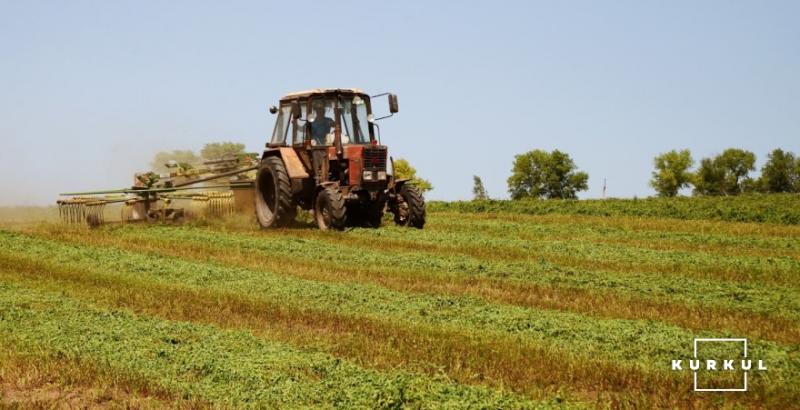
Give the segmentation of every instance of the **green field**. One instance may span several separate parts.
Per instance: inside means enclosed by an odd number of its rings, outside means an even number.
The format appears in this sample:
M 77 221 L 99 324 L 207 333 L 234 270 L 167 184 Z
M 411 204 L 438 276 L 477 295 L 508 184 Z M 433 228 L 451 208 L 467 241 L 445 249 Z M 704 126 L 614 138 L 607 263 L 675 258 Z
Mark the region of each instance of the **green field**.
M 708 196 L 665 198 L 653 197 L 642 199 L 616 199 L 594 200 L 549 200 L 527 199 L 515 201 L 497 200 L 454 202 L 434 202 L 429 205 L 432 210 L 443 211 L 482 212 L 510 212 L 533 215 L 555 214 L 607 216 L 630 216 L 702 220 L 716 220 L 736 222 L 761 222 L 781 224 L 800 224 L 800 194 L 748 194 L 740 196 Z
M 387 222 L 383 228 L 322 232 L 306 225 L 267 232 L 240 220 L 174 225 L 109 225 L 93 230 L 50 223 L 12 222 L 19 214 L 0 220 L 0 305 L 0 406 L 87 406 L 110 403 L 139 407 L 199 407 L 480 408 L 593 407 L 800 408 L 800 196 L 783 195 L 709 199 L 431 203 L 425 230 L 400 229 Z M 749 339 L 748 357 L 765 360 L 769 370 L 750 372 L 748 393 L 693 393 L 691 371 L 671 371 L 671 359 L 691 359 L 694 337 L 732 337 Z M 735 383 L 740 374 L 704 374 L 712 384 Z M 711 348 L 709 356 L 727 354 Z

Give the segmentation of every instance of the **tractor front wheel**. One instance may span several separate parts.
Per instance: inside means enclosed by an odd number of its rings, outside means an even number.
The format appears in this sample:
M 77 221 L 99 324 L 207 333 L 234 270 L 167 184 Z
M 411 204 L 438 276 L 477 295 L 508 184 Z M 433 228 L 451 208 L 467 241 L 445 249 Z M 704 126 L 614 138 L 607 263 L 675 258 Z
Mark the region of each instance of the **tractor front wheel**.
M 395 224 L 402 226 L 407 226 L 422 229 L 425 223 L 425 219 L 426 215 L 424 198 L 419 190 L 413 185 L 409 185 L 403 184 L 397 197 L 397 204 L 393 207 Z
M 345 201 L 340 191 L 331 187 L 327 187 L 318 192 L 315 202 L 314 213 L 315 219 L 320 229 L 325 230 L 331 229 L 338 230 L 343 230 L 346 223 L 346 212 Z
M 263 228 L 282 227 L 290 224 L 295 220 L 296 206 L 292 197 L 291 185 L 288 174 L 281 158 L 277 157 L 267 157 L 261 161 L 258 171 L 255 186 L 255 207 L 257 219 Z

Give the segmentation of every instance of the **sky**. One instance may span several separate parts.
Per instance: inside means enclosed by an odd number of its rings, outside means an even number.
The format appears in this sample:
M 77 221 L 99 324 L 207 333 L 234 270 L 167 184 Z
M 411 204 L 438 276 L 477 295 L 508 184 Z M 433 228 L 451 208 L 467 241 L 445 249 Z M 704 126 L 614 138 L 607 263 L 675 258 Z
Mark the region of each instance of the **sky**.
M 427 199 L 470 199 L 473 175 L 481 176 L 491 197 L 505 198 L 514 155 L 535 149 L 567 151 L 580 169 L 589 173 L 589 188 L 580 198 L 601 198 L 604 178 L 610 197 L 653 196 L 649 183 L 654 155 L 673 149 L 690 149 L 696 161 L 733 146 L 755 152 L 759 169 L 771 149 L 800 150 L 800 1 L 464 1 L 209 2 L 197 1 L 0 1 L 0 206 L 53 204 L 59 192 L 131 186 L 133 172 L 146 170 L 157 150 L 199 149 L 207 142 L 227 140 L 245 143 L 249 151 L 260 152 L 272 131 L 274 117 L 267 110 L 285 93 L 314 87 L 361 88 L 372 94 L 390 91 L 399 95 L 399 114 L 381 121 L 382 140 L 394 158 L 407 158 L 434 187 Z

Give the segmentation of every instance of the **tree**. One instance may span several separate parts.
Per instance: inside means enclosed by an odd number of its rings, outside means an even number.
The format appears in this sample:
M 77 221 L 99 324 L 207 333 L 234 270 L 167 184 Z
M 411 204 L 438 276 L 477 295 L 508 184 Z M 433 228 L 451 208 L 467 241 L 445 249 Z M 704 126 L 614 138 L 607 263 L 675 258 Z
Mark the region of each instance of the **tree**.
M 794 179 L 794 192 L 800 192 L 800 157 L 797 157 L 795 162 Z
M 784 151 L 780 149 L 775 149 L 769 154 L 766 164 L 762 167 L 760 183 L 761 188 L 767 192 L 775 193 L 788 192 L 800 192 L 800 158 L 796 159 L 793 153 Z
M 507 181 L 512 199 L 519 199 L 527 197 L 537 197 L 571 199 L 575 199 L 577 192 L 588 189 L 588 173 L 577 171 L 577 167 L 569 155 L 557 150 L 550 152 L 539 150 L 535 150 L 515 156 L 511 175 Z
M 393 167 L 394 177 L 397 179 L 409 179 L 409 182 L 415 185 L 422 193 L 432 190 L 433 188 L 432 184 L 428 181 L 417 176 L 417 171 L 406 159 L 397 159 L 393 161 Z
M 697 171 L 695 172 L 693 180 L 694 188 L 693 193 L 696 195 L 720 195 L 724 193 L 723 187 L 725 176 L 724 170 L 720 167 L 719 162 L 711 158 L 703 158 Z
M 694 176 L 694 193 L 701 195 L 736 195 L 748 189 L 752 186 L 748 173 L 755 169 L 755 155 L 751 152 L 739 149 L 732 148 L 726 150 L 721 154 L 713 158 L 705 158 L 701 161 L 700 166 Z
M 476 200 L 485 200 L 490 199 L 480 177 L 474 174 L 473 179 L 473 198 Z
M 743 180 L 741 185 L 742 193 L 750 193 L 763 192 L 767 191 L 763 187 L 761 178 L 747 178 Z
M 689 186 L 692 180 L 693 176 L 689 170 L 692 166 L 694 162 L 688 149 L 679 151 L 673 150 L 659 155 L 654 158 L 654 163 L 655 169 L 652 174 L 652 178 L 650 184 L 656 191 L 659 196 L 672 197 L 676 196 L 681 188 Z
M 220 159 L 226 156 L 244 154 L 245 152 L 245 145 L 240 143 L 229 142 L 217 142 L 205 144 L 200 153 L 204 160 L 209 160 Z
M 156 153 L 153 160 L 150 164 L 153 170 L 153 171 L 161 173 L 169 172 L 169 168 L 165 164 L 171 161 L 174 161 L 184 168 L 190 168 L 200 162 L 200 158 L 191 150 L 175 150 L 171 151 L 163 151 Z

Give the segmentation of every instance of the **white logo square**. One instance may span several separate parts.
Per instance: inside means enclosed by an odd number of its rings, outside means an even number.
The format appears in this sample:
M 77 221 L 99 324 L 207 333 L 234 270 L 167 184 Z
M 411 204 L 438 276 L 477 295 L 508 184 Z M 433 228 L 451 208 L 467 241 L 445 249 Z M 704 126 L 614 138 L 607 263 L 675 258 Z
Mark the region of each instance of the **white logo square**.
M 694 391 L 719 392 L 740 392 L 747 391 L 748 372 L 744 370 L 743 381 L 743 388 L 698 388 L 698 382 L 697 371 L 693 372 L 694 386 Z M 698 349 L 698 342 L 739 342 L 743 343 L 743 358 L 747 357 L 747 338 L 694 338 L 694 358 L 697 359 Z

